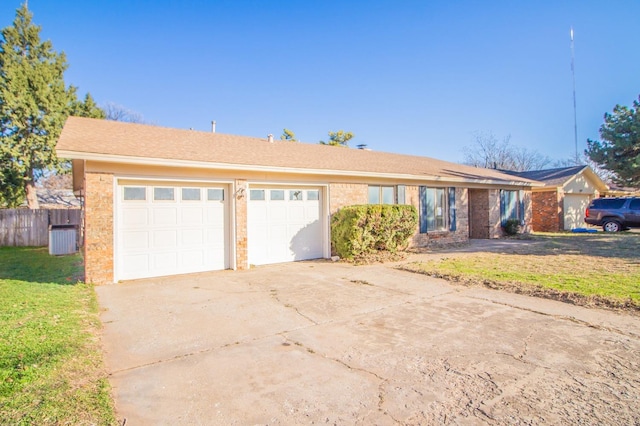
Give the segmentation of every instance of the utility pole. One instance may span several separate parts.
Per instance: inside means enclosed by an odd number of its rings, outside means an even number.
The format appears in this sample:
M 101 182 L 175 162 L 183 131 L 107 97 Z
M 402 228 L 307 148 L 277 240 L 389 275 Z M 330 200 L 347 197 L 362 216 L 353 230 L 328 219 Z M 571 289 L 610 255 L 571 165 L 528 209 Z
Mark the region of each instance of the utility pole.
M 578 144 L 577 118 L 576 95 L 575 72 L 575 68 L 574 61 L 575 63 L 574 45 L 574 32 L 572 26 L 570 30 L 571 50 L 571 65 L 573 88 L 573 101 L 574 123 L 574 133 L 575 155 L 575 161 L 576 165 L 579 165 Z

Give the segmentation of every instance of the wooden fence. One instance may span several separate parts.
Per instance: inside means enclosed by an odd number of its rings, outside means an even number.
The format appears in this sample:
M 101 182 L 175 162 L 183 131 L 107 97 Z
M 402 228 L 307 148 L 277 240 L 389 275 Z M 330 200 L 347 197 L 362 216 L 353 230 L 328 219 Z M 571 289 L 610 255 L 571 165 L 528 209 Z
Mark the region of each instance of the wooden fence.
M 80 209 L 40 209 L 36 210 L 22 209 L 0 209 L 0 246 L 48 246 L 49 242 L 49 225 L 76 225 L 78 234 L 78 246 L 82 246 L 82 237 L 81 233 L 82 229 L 82 213 Z

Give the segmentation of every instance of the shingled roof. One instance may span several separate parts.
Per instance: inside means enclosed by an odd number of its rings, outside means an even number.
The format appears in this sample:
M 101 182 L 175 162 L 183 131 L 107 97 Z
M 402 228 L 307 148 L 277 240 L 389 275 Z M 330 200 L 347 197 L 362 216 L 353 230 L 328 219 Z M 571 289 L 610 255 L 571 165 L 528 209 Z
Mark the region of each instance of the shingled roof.
M 259 138 L 170 128 L 87 118 L 69 117 L 60 136 L 56 150 L 61 158 L 144 164 L 243 170 L 271 171 L 335 175 L 366 176 L 390 176 L 407 179 L 459 182 L 479 182 L 492 184 L 529 186 L 537 183 L 525 178 L 511 176 L 496 170 L 472 167 L 426 157 L 381 152 L 277 140 L 272 142 Z
M 506 171 L 508 174 L 542 182 L 547 186 L 563 186 L 567 181 L 587 168 L 586 164 L 585 165 L 576 166 L 539 170 L 528 171 L 522 172 Z

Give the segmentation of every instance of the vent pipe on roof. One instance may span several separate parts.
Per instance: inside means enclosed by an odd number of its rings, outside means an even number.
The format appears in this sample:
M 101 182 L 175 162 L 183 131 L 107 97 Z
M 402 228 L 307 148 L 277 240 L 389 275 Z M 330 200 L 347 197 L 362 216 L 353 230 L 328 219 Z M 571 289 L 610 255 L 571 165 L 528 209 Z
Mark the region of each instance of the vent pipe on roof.
M 211 125 L 212 133 L 215 133 L 216 131 L 216 121 L 211 121 Z
M 269 143 L 273 143 L 274 142 L 274 138 L 272 134 L 268 134 L 268 137 L 267 138 Z

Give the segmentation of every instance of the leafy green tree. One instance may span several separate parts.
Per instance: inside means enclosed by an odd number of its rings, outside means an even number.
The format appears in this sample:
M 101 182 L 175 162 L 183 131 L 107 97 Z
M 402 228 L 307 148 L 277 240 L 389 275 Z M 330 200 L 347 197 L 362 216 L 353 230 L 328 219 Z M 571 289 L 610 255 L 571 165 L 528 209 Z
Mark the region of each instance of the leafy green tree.
M 38 208 L 35 184 L 37 177 L 45 171 L 63 172 L 66 164 L 58 159 L 55 153 L 55 145 L 65 120 L 70 113 L 95 117 L 104 117 L 89 94 L 83 102 L 77 101 L 75 87 L 66 87 L 63 75 L 68 66 L 64 53 L 55 53 L 51 41 L 40 41 L 40 27 L 32 23 L 32 14 L 24 3 L 17 11 L 12 25 L 3 29 L 0 41 L 0 162 L 2 166 L 0 182 L 3 202 L 8 205 L 17 205 L 26 197 L 29 208 Z
M 281 140 L 286 141 L 296 142 L 298 141 L 295 136 L 295 133 L 292 131 L 288 129 L 284 128 L 283 130 L 283 134 L 280 137 Z
M 640 187 L 640 95 L 638 100 L 633 102 L 632 109 L 626 106 L 616 105 L 612 114 L 604 113 L 604 123 L 599 129 L 601 141 L 588 140 L 586 153 L 592 160 L 603 168 L 614 173 L 613 181 L 624 187 Z
M 355 135 L 351 132 L 347 132 L 340 130 L 336 132 L 328 132 L 329 138 L 328 142 L 322 141 L 318 142 L 323 145 L 340 146 L 347 147 L 349 142 Z

